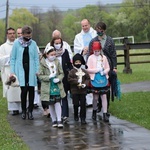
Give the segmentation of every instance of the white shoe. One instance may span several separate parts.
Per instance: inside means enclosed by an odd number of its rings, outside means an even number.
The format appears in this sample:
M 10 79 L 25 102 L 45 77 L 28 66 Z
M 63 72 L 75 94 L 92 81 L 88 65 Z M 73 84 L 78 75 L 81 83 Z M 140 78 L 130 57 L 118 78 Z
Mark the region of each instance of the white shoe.
M 52 127 L 57 127 L 58 126 L 57 121 L 54 121 Z
M 63 128 L 63 125 L 61 121 L 59 121 L 57 125 L 58 128 Z

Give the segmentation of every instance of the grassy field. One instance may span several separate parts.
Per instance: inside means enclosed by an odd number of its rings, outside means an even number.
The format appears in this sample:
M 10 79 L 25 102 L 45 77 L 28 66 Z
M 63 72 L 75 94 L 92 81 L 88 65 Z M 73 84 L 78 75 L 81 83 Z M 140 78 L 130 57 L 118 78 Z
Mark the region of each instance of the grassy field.
M 150 129 L 150 110 L 149 112 L 150 104 L 150 92 L 138 92 L 134 93 L 130 93 L 122 94 L 121 101 L 116 100 L 113 102 L 111 102 L 110 109 L 111 114 L 119 118 L 135 123 L 144 127 L 148 129 Z M 8 113 L 7 108 L 7 104 L 6 99 L 2 99 L 2 86 L 0 81 L 0 150 L 29 150 L 28 146 L 23 142 L 11 128 L 9 123 L 8 122 L 7 117 Z M 150 64 L 139 64 L 137 65 L 131 65 L 132 73 L 133 74 L 123 74 L 122 72 L 124 68 L 124 66 L 118 66 L 118 77 L 121 82 L 121 84 L 126 83 L 138 82 L 143 81 L 150 81 Z M 149 61 L 149 57 L 144 57 L 140 58 L 132 58 L 132 60 L 142 59 L 143 60 L 148 59 Z M 120 57 L 118 61 L 120 61 L 121 58 Z

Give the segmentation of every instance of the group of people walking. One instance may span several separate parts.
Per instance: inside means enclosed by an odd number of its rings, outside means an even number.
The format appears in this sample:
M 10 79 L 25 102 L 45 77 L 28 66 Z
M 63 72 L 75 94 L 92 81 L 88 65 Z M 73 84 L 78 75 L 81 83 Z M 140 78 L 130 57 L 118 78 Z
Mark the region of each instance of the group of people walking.
M 4 43 L 0 48 L 0 62 L 3 86 L 3 96 L 6 96 L 8 101 L 8 110 L 14 113 L 21 111 L 21 116 L 24 121 L 27 117 L 30 121 L 34 119 L 33 113 L 35 94 L 35 87 L 39 87 L 37 84 L 37 78 L 40 82 L 40 98 L 43 109 L 46 115 L 50 114 L 52 121 L 52 126 L 55 127 L 62 128 L 64 123 L 68 121 L 69 114 L 68 99 L 68 93 L 71 94 L 74 112 L 74 121 L 81 121 L 81 124 L 86 124 L 86 102 L 88 99 L 88 90 L 92 95 L 93 106 L 92 119 L 96 122 L 96 114 L 98 108 L 103 111 L 103 119 L 105 122 L 109 122 L 109 116 L 108 109 L 110 97 L 110 86 L 109 75 L 111 71 L 117 72 L 116 63 L 117 65 L 115 46 L 111 37 L 106 36 L 106 24 L 102 22 L 97 23 L 95 30 L 90 26 L 90 22 L 85 18 L 81 22 L 82 31 L 74 37 L 74 55 L 68 43 L 62 40 L 60 31 L 56 30 L 52 33 L 52 39 L 46 46 L 42 56 L 36 43 L 32 38 L 32 29 L 29 25 L 22 28 L 22 34 L 16 41 L 14 37 L 12 41 L 8 38 L 6 43 L 13 43 L 9 47 L 9 52 L 7 47 L 3 48 Z M 15 31 L 12 27 L 7 30 L 7 35 L 14 35 Z M 6 84 L 6 80 L 10 80 L 9 90 Z M 18 86 L 12 86 L 15 81 L 18 81 Z M 8 93 L 8 91 L 16 89 L 15 92 Z M 17 109 L 14 105 L 16 104 L 21 104 Z M 12 95 L 11 97 L 12 101 L 10 102 L 8 95 Z M 7 54 L 3 52 L 7 50 Z M 20 99 L 21 103 L 18 103 Z M 80 106 L 80 112 L 78 111 Z M 28 101 L 28 107 L 27 104 L 27 99 Z

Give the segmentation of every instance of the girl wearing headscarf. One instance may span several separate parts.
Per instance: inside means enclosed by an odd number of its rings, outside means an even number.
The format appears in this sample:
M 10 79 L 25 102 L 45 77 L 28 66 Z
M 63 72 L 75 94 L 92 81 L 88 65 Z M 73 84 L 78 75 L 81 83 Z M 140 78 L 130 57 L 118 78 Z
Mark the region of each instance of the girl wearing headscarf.
M 64 90 L 62 80 L 64 76 L 62 68 L 58 60 L 57 58 L 56 60 L 56 53 L 54 47 L 50 46 L 45 49 L 43 57 L 41 60 L 40 65 L 40 72 L 39 77 L 41 81 L 41 102 L 49 105 L 50 114 L 52 119 L 53 125 L 51 126 L 61 128 L 63 127 L 63 124 L 61 118 L 62 111 L 61 110 L 61 104 L 60 106 L 61 99 L 65 97 L 66 96 Z
M 107 81 L 108 79 L 108 73 L 110 69 L 108 61 L 105 55 L 102 54 L 102 49 L 101 45 L 99 41 L 94 41 L 92 45 L 92 48 L 93 54 L 89 56 L 87 63 L 89 75 L 90 75 L 91 81 L 94 81 L 95 79 L 96 73 L 100 73 L 101 76 L 106 76 Z M 93 90 L 93 110 L 92 119 L 95 120 L 96 120 L 97 100 L 98 102 L 99 94 L 102 100 L 103 117 L 103 120 L 108 123 L 109 119 L 107 115 L 107 98 L 106 93 L 108 93 L 103 91 L 107 91 L 107 85 L 103 87 L 100 87 L 101 85 L 98 87 L 96 87 L 92 86 Z

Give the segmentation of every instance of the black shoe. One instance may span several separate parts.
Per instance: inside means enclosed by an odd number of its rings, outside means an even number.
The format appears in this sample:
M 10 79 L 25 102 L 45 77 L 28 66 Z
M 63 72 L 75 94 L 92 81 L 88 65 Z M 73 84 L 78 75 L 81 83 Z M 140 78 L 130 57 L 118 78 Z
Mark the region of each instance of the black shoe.
M 32 114 L 32 112 L 29 112 L 27 113 L 28 117 L 29 120 L 33 120 L 34 118 Z
M 47 118 L 50 118 L 50 113 L 48 113 L 47 116 Z
M 62 119 L 63 123 L 67 123 L 68 121 L 68 117 L 63 117 Z
M 97 113 L 101 112 L 101 109 L 98 108 L 97 111 Z
M 92 117 L 92 118 L 95 122 L 97 117 L 96 114 L 97 110 L 93 110 Z
M 79 117 L 74 117 L 75 122 L 76 121 L 79 121 Z
M 13 116 L 18 115 L 19 115 L 19 110 L 14 110 L 12 114 Z
M 109 112 L 106 113 L 108 118 L 109 116 L 110 118 L 110 113 Z
M 82 125 L 87 124 L 85 120 L 86 119 L 81 119 L 81 123 Z
M 39 106 L 36 104 L 34 104 L 34 109 L 37 109 Z
M 104 122 L 109 122 L 109 116 L 108 118 L 107 113 L 103 113 L 103 118 Z
M 26 118 L 26 111 L 22 111 L 22 115 L 21 116 L 24 121 Z

